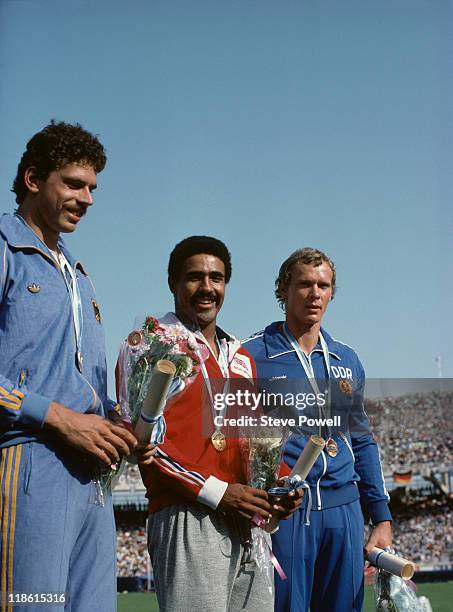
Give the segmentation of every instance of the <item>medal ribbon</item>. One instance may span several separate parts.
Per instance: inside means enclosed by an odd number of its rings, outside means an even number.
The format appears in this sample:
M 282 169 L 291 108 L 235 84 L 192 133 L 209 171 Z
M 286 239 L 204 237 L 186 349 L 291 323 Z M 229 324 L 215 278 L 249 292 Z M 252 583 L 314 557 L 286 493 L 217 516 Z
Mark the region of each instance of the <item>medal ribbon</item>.
M 51 250 L 28 224 L 21 215 L 16 213 L 16 217 L 43 245 L 57 263 L 61 271 L 71 299 L 72 313 L 76 347 L 76 360 L 80 372 L 82 368 L 82 359 L 81 344 L 83 325 L 83 316 L 81 296 L 76 275 L 65 257 L 61 251 L 57 252 Z
M 81 348 L 83 325 L 83 314 L 81 297 L 76 274 L 69 264 L 63 253 L 59 252 L 58 257 L 60 265 L 71 300 L 76 346 L 76 355 L 79 368 L 81 371 L 82 365 L 82 355 Z
M 303 368 L 312 389 L 316 395 L 320 394 L 313 367 L 310 359 L 303 351 L 295 338 L 289 330 L 285 322 L 283 328 L 283 330 L 285 337 L 295 351 L 298 358 Z M 327 410 L 325 411 L 318 404 L 318 408 L 322 411 L 324 418 L 330 418 L 331 411 L 330 366 L 330 358 L 327 345 L 320 331 L 319 334 L 319 339 L 323 353 L 323 357 L 327 372 L 328 385 L 326 390 L 327 394 Z M 328 436 L 330 439 L 330 429 L 327 425 L 328 432 Z M 321 436 L 321 425 L 319 431 Z
M 286 581 L 287 577 L 284 571 L 275 555 L 272 550 L 271 546 L 266 542 L 266 545 L 268 549 L 269 557 L 271 562 L 278 574 L 281 579 Z M 265 528 L 266 522 L 264 518 L 257 514 L 256 513 L 250 521 L 259 528 Z
M 222 341 L 218 342 L 219 356 L 216 360 L 219 366 L 223 376 L 227 380 L 224 384 L 222 392 L 224 396 L 228 393 L 229 385 L 229 378 L 230 376 L 228 362 L 228 358 L 225 352 L 225 347 L 226 343 L 223 338 Z M 224 416 L 225 412 L 225 404 L 223 404 L 221 411 L 214 408 L 214 398 L 211 384 L 205 363 L 201 362 L 201 368 L 203 376 L 210 398 L 212 415 L 214 425 L 216 416 Z M 215 424 L 215 432 L 217 433 L 221 431 L 221 426 Z M 211 348 L 209 347 L 210 352 L 212 352 Z

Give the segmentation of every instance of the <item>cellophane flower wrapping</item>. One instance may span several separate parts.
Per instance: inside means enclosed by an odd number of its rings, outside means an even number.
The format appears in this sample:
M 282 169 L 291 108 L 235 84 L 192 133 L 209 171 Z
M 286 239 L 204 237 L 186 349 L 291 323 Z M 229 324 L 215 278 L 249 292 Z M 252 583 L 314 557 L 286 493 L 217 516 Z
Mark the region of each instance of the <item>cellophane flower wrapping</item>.
M 200 369 L 202 362 L 208 357 L 206 348 L 199 344 L 191 333 L 174 316 L 174 322 L 163 322 L 151 316 L 147 316 L 140 329 L 131 332 L 121 346 L 119 358 L 119 401 L 123 418 L 134 426 L 140 414 L 155 364 L 160 360 L 165 359 L 171 361 L 176 367 L 175 377 L 170 389 L 169 399 L 182 391 L 193 382 Z
M 169 391 L 168 400 L 174 397 L 185 389 L 192 383 L 199 371 L 202 363 L 207 359 L 209 353 L 205 346 L 197 342 L 195 338 L 174 315 L 168 314 L 160 321 L 152 316 L 146 316 L 139 328 L 131 332 L 121 346 L 118 361 L 118 397 L 123 422 L 133 429 L 140 415 L 143 403 L 147 393 L 154 367 L 158 361 L 164 359 L 173 362 L 176 367 L 176 372 Z M 121 462 L 105 473 L 102 479 L 102 487 L 104 491 L 114 486 L 125 467 L 126 461 L 124 458 Z
M 242 439 L 241 445 L 247 471 L 247 479 L 249 486 L 259 489 L 267 490 L 273 486 L 278 478 L 278 473 L 282 455 L 282 449 L 287 437 L 286 432 L 281 432 L 274 437 L 259 437 Z M 260 527 L 251 529 L 251 544 L 252 554 L 260 571 L 266 575 L 269 588 L 273 592 L 274 576 L 274 566 L 271 559 L 270 535 Z
M 390 573 L 382 569 L 378 569 L 374 590 L 375 596 L 376 612 L 426 612 L 426 608 L 421 600 L 420 601 L 415 592 L 411 587 L 412 583 Z

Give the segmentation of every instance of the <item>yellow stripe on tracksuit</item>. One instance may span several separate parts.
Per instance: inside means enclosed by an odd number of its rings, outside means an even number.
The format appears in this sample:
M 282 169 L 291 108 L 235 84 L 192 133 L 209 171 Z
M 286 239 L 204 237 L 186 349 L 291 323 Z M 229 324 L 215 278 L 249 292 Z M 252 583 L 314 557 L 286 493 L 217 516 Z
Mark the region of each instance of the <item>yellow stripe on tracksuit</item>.
M 20 400 L 22 400 L 24 398 L 24 394 L 16 389 L 13 389 L 10 395 L 19 399 Z
M 3 405 L 9 408 L 16 409 L 20 409 L 22 401 L 24 394 L 19 391 L 14 389 L 10 392 L 0 386 L 0 405 Z
M 1 608 L 1 612 L 12 612 L 12 604 L 8 600 L 8 593 L 13 593 L 13 563 L 14 541 L 18 476 L 21 457 L 22 446 L 18 445 L 1 449 L 0 468 L 0 514 L 1 536 L 1 567 L 0 588 L 2 595 Z

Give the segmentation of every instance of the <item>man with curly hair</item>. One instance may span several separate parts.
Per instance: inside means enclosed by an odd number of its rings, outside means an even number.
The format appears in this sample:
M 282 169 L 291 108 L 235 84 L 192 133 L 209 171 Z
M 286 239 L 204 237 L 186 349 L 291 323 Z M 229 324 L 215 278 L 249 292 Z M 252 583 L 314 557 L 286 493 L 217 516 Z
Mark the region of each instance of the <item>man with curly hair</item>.
M 116 609 L 115 532 L 111 495 L 101 489 L 101 466 L 109 466 L 130 453 L 137 443 L 133 435 L 108 418 L 115 413 L 115 404 L 108 399 L 106 389 L 106 361 L 100 313 L 93 286 L 82 264 L 69 253 L 59 234 L 74 231 L 92 203 L 97 174 L 103 170 L 106 160 L 104 149 L 98 139 L 78 125 L 52 122 L 32 137 L 20 162 L 13 187 L 18 208 L 14 215 L 4 214 L 0 219 L 0 474 L 1 489 L 0 586 L 3 610 L 14 604 L 16 610 L 46 609 L 79 611 Z

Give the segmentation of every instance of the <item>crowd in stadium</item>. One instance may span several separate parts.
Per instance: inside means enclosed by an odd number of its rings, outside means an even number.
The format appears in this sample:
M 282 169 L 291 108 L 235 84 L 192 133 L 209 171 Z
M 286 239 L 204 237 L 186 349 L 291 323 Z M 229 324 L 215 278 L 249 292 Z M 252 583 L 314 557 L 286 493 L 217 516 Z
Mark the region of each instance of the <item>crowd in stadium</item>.
M 451 513 L 428 515 L 417 515 L 405 520 L 397 521 L 394 528 L 394 546 L 401 554 L 419 564 L 453 564 L 453 519 Z
M 370 419 L 374 435 L 380 446 L 384 472 L 386 468 L 391 472 L 406 467 L 410 468 L 413 474 L 421 473 L 424 467 L 431 466 L 438 468 L 447 468 L 453 466 L 453 439 L 450 418 L 453 408 L 453 392 L 421 393 L 365 400 L 365 409 Z
M 115 490 L 120 491 L 133 490 L 131 491 L 145 489 L 140 475 L 139 470 L 137 465 L 126 464 L 122 469 L 119 476 L 117 484 L 115 486 Z
M 453 501 L 440 494 L 434 494 L 420 490 L 410 490 L 402 496 L 392 498 L 391 506 L 394 518 L 394 544 L 399 553 L 417 563 L 426 564 L 449 564 L 453 562 Z
M 129 526 L 123 523 L 117 526 L 117 571 L 119 577 L 139 576 L 146 575 L 149 558 L 147 547 L 147 541 L 144 523 L 142 526 L 133 525 Z

